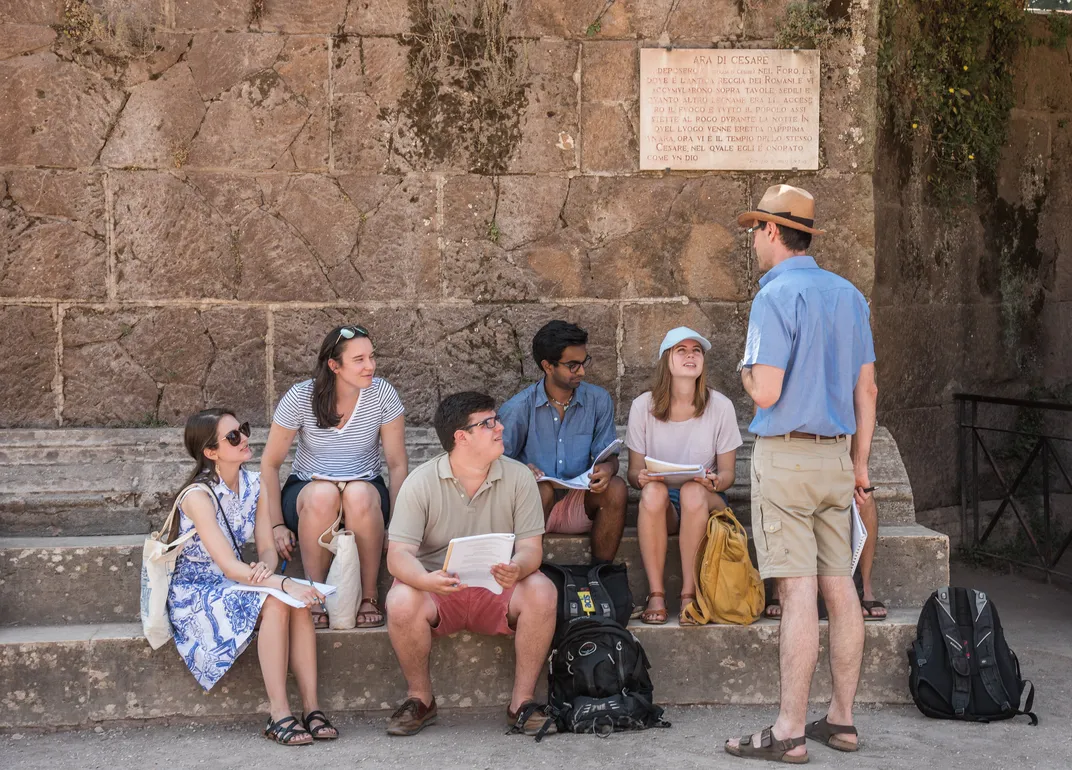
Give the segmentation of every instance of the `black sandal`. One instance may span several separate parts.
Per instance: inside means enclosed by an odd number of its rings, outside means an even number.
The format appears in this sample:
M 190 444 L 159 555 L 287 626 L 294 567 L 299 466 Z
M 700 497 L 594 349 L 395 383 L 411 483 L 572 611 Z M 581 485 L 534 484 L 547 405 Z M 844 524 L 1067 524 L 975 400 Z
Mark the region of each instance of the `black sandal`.
M 338 731 L 321 710 L 315 710 L 306 715 L 303 714 L 301 721 L 305 728 L 315 740 L 333 740 L 339 737 Z M 320 722 L 314 729 L 310 723 L 315 720 Z M 335 733 L 326 735 L 322 734 L 324 730 L 331 730 Z
M 269 716 L 263 735 L 281 745 L 288 746 L 311 745 L 314 739 L 309 731 L 300 727 L 297 719 L 291 715 L 282 718 L 274 723 Z M 309 740 L 303 740 L 302 736 L 308 736 Z
M 806 738 L 820 742 L 829 747 L 844 752 L 856 752 L 859 748 L 858 741 L 854 743 L 838 737 L 840 735 L 858 735 L 857 727 L 851 726 L 834 724 L 829 722 L 825 715 L 822 719 L 809 723 L 806 727 L 805 732 Z

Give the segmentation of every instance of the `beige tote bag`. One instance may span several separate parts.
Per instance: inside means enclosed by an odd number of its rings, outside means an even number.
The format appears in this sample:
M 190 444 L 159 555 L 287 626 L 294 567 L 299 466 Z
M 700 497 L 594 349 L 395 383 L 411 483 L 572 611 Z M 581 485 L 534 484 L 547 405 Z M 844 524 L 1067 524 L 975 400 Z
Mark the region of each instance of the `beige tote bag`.
M 201 489 L 214 498 L 212 490 L 204 484 L 197 483 L 183 489 L 175 499 L 171 510 L 161 530 L 151 533 L 144 543 L 141 582 L 140 612 L 144 635 L 153 649 L 158 649 L 172 639 L 172 628 L 167 610 L 167 599 L 176 560 L 183 547 L 197 533 L 194 529 L 170 543 L 167 542 L 180 500 L 192 489 Z
M 338 518 L 319 538 L 320 545 L 334 555 L 326 580 L 327 585 L 336 586 L 336 591 L 325 597 L 325 605 L 328 612 L 329 628 L 344 630 L 355 628 L 357 611 L 360 603 L 361 589 L 360 560 L 353 532 L 342 528 L 343 513 L 341 499 Z M 341 494 L 346 485 L 346 481 L 336 481 Z

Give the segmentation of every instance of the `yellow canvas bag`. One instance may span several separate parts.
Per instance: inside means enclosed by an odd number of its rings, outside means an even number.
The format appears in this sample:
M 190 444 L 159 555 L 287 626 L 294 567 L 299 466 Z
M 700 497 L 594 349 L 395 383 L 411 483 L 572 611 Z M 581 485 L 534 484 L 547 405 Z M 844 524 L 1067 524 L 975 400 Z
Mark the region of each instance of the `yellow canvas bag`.
M 696 563 L 696 597 L 684 609 L 685 616 L 699 624 L 713 623 L 747 625 L 753 623 L 762 613 L 765 599 L 763 582 L 749 555 L 747 534 L 729 507 L 712 511 L 708 521 L 706 534 L 699 544 Z

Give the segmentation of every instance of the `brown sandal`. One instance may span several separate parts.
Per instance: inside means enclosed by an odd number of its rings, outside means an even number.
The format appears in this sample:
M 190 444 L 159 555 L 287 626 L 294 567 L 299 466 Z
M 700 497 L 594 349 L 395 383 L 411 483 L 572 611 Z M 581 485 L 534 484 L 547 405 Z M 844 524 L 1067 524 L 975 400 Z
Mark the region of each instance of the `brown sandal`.
M 848 752 L 856 752 L 860 744 L 846 741 L 836 736 L 845 734 L 858 735 L 856 726 L 839 725 L 828 722 L 828 718 L 825 715 L 822 719 L 809 723 L 804 730 L 807 738 L 820 742 L 829 747 L 839 751 Z
M 736 757 L 756 759 L 794 764 L 804 764 L 810 762 L 807 753 L 799 756 L 788 755 L 789 751 L 798 746 L 805 745 L 806 740 L 805 736 L 781 740 L 773 739 L 773 727 L 762 729 L 759 749 L 753 746 L 753 735 L 748 735 L 741 738 L 737 747 L 731 747 L 727 741 L 724 747 L 726 752 Z
M 668 619 L 668 612 L 665 607 L 660 609 L 645 609 L 641 614 L 640 619 L 642 623 L 650 625 L 663 625 L 667 623 Z M 665 598 L 665 592 L 661 591 L 657 591 L 647 594 L 646 605 L 653 598 Z
M 699 626 L 701 624 L 692 619 L 685 611 L 688 606 L 696 598 L 694 594 L 680 594 L 680 600 L 681 604 L 679 618 L 679 626 Z
M 361 600 L 358 610 L 357 617 L 356 628 L 375 628 L 385 625 L 385 615 L 379 607 L 377 599 L 370 597 L 364 597 Z M 360 605 L 370 604 L 374 610 L 366 611 L 360 611 Z M 373 618 L 373 620 L 362 620 L 363 616 L 365 618 Z

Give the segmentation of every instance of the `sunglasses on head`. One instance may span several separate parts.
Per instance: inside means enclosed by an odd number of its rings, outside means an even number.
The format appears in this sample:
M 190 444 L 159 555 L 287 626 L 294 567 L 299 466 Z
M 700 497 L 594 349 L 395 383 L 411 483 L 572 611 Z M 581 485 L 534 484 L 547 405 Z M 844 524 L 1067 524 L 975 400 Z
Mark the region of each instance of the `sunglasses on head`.
M 367 338 L 370 336 L 368 330 L 359 325 L 345 326 L 340 328 L 338 336 L 333 344 L 333 348 L 338 345 L 342 339 L 350 340 L 359 335 Z
M 231 446 L 236 447 L 240 445 L 243 436 L 248 438 L 251 434 L 251 430 L 249 422 L 243 422 L 237 429 L 229 431 L 224 437 L 224 438 Z

